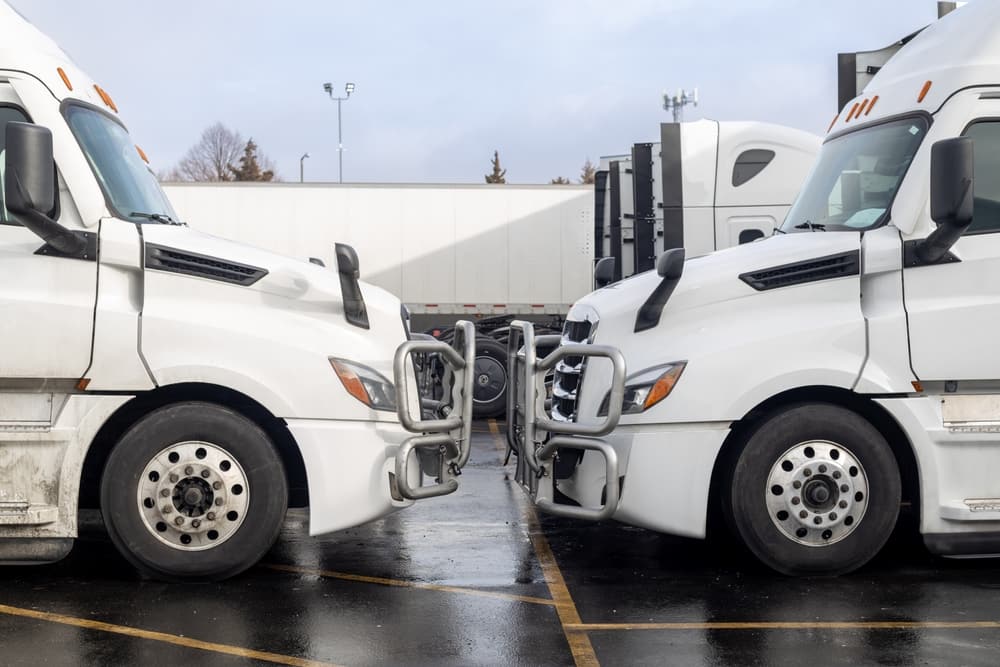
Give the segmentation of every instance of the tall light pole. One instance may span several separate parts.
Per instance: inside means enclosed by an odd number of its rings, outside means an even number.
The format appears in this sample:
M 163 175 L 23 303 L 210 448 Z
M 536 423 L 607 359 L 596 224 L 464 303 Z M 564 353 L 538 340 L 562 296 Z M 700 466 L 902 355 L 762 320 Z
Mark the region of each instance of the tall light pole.
M 350 82 L 345 85 L 345 97 L 334 96 L 332 83 L 324 83 L 323 87 L 325 92 L 327 92 L 331 100 L 336 100 L 338 112 L 338 152 L 339 174 L 339 182 L 343 183 L 342 162 L 343 143 L 342 140 L 341 110 L 342 102 L 348 100 L 355 88 L 355 84 Z
M 663 110 L 672 111 L 674 122 L 680 122 L 683 118 L 683 107 L 689 104 L 698 107 L 698 89 L 696 88 L 692 91 L 678 90 L 676 95 L 672 97 L 666 92 L 663 93 Z
M 310 157 L 309 153 L 307 152 L 300 157 L 300 183 L 304 183 L 304 160 Z

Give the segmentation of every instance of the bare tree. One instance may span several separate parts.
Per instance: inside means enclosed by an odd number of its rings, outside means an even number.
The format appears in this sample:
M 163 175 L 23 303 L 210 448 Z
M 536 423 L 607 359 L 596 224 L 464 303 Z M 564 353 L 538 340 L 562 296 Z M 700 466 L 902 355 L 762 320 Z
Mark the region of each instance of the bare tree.
M 505 184 L 506 169 L 503 169 L 500 164 L 500 159 L 497 151 L 495 151 L 493 159 L 491 161 L 492 169 L 492 173 L 485 175 L 485 182 L 489 184 Z
M 231 165 L 237 163 L 245 148 L 246 142 L 239 133 L 228 129 L 221 122 L 217 122 L 203 132 L 197 144 L 190 148 L 172 172 L 167 172 L 183 181 L 228 181 L 233 180 Z
M 550 180 L 550 184 L 557 185 L 563 185 L 570 184 L 569 179 L 561 176 L 556 177 Z

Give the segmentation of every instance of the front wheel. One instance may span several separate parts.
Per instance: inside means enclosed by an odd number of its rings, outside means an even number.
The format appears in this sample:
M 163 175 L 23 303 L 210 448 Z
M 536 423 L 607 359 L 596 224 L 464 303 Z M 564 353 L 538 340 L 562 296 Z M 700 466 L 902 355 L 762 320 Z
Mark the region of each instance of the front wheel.
M 254 423 L 234 411 L 215 404 L 190 402 L 164 407 L 149 414 L 131 428 L 115 446 L 105 466 L 101 483 L 101 510 L 109 535 L 120 552 L 144 574 L 167 580 L 216 580 L 230 577 L 255 564 L 274 543 L 287 508 L 287 482 L 282 462 L 268 436 Z
M 852 411 L 829 404 L 802 404 L 773 415 L 750 436 L 734 467 L 725 504 L 730 520 L 750 551 L 773 570 L 790 575 L 837 575 L 856 570 L 874 557 L 887 541 L 898 517 L 901 485 L 897 462 L 885 438 L 871 424 Z

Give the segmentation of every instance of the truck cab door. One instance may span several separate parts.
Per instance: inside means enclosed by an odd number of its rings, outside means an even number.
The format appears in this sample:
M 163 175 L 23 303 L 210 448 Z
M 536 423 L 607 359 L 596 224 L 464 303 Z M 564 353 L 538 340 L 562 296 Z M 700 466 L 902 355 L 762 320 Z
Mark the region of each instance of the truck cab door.
M 83 377 L 90 363 L 97 281 L 97 263 L 92 260 L 74 259 L 39 253 L 44 244 L 35 234 L 26 228 L 0 204 L 0 393 L 0 423 L 23 421 L 48 421 L 49 417 L 43 414 L 45 402 L 51 403 L 50 394 L 33 394 L 41 387 L 53 387 L 52 380 L 64 380 L 70 386 Z M 31 122 L 10 84 L 0 82 L 0 202 L 4 201 L 3 182 L 6 126 L 7 122 Z M 80 222 L 71 220 L 76 211 L 60 175 L 59 180 L 60 211 L 58 220 L 65 225 L 78 228 Z M 31 407 L 24 402 L 33 395 L 37 397 L 38 405 Z M 3 397 L 11 393 L 26 392 L 21 398 Z
M 950 251 L 957 261 L 905 268 L 904 273 L 905 299 L 909 325 L 911 366 L 918 379 L 924 382 L 956 381 L 960 390 L 971 381 L 977 381 L 978 389 L 1000 394 L 1000 356 L 997 352 L 997 323 L 1000 319 L 1000 99 L 983 99 L 978 101 L 976 112 L 963 135 L 973 138 L 975 159 L 974 221 Z

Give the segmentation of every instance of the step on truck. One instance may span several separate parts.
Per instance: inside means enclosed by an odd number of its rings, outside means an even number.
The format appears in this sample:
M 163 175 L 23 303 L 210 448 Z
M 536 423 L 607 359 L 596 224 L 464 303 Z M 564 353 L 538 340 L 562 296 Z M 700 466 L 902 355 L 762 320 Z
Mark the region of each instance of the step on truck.
M 541 508 L 560 514 L 595 519 L 609 518 L 663 532 L 701 539 L 715 523 L 728 524 L 750 552 L 775 570 L 796 575 L 845 573 L 858 568 L 879 552 L 896 525 L 902 502 L 911 506 L 928 550 L 946 556 L 1000 554 L 1000 362 L 996 334 L 1000 315 L 1000 4 L 979 0 L 949 14 L 906 42 L 832 124 L 816 163 L 778 233 L 760 241 L 685 261 L 680 248 L 661 255 L 654 270 L 594 292 L 573 305 L 560 340 L 540 339 L 528 323 L 518 323 L 509 350 L 514 376 L 508 442 L 518 454 L 518 477 Z M 540 357 L 537 347 L 561 342 L 554 352 Z M 546 396 L 544 378 L 554 372 L 550 397 Z
M 115 102 L 53 43 L 5 3 L 0 3 L 0 428 L 0 561 L 51 562 L 64 556 L 73 545 L 80 507 L 99 507 L 109 535 L 122 554 L 143 573 L 167 579 L 221 579 L 257 563 L 276 539 L 288 505 L 309 506 L 309 531 L 314 535 L 356 526 L 412 504 L 413 500 L 453 492 L 469 449 L 474 332 L 470 323 L 459 323 L 453 345 L 410 338 L 406 309 L 389 293 L 359 281 L 359 258 L 349 245 L 336 247 L 336 266 L 329 269 L 202 234 L 181 223 L 119 117 Z M 440 402 L 423 401 L 417 390 L 417 366 L 438 368 Z M 424 485 L 424 472 L 438 481 Z

